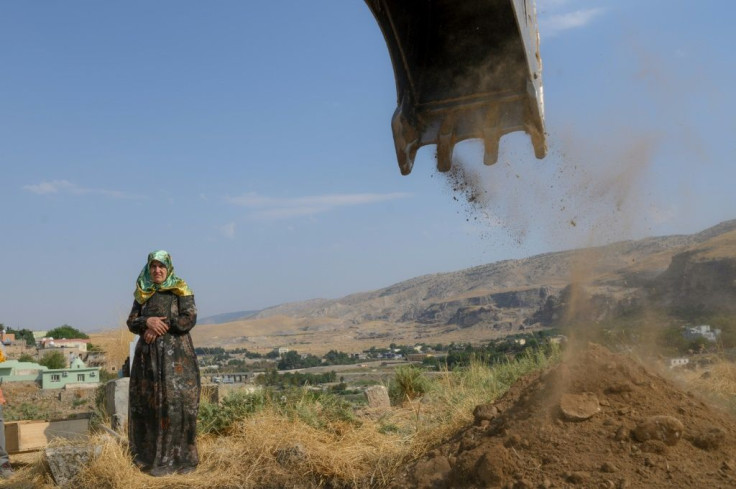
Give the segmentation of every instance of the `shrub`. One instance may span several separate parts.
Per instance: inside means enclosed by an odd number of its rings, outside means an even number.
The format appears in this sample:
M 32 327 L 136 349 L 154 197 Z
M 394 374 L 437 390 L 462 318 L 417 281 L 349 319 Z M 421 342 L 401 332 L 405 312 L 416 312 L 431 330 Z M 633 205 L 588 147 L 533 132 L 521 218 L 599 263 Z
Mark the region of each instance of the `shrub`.
M 108 381 L 113 380 L 118 378 L 118 374 L 115 372 L 113 372 L 106 368 L 101 368 L 99 372 L 100 383 L 103 384 L 107 383 Z
M 411 400 L 423 395 L 429 391 L 431 384 L 423 369 L 412 365 L 407 365 L 396 368 L 393 380 L 390 385 L 389 392 L 391 399 L 398 403 L 402 402 L 405 400 Z
M 35 362 L 36 360 L 33 356 L 27 353 L 22 353 L 18 359 L 19 362 Z
M 48 410 L 44 409 L 38 404 L 30 402 L 24 402 L 19 405 L 9 405 L 4 408 L 4 417 L 5 421 L 28 420 L 40 420 L 49 418 L 49 414 Z
M 203 401 L 200 405 L 198 417 L 198 430 L 202 433 L 209 433 L 222 435 L 227 433 L 235 423 L 264 408 L 268 403 L 267 395 L 262 391 L 254 393 L 249 393 L 242 391 L 233 391 L 226 396 L 219 404 Z
M 40 365 L 45 366 L 49 369 L 62 369 L 66 367 L 66 360 L 64 354 L 58 351 L 52 351 L 52 352 L 45 354 L 42 359 L 38 362 Z

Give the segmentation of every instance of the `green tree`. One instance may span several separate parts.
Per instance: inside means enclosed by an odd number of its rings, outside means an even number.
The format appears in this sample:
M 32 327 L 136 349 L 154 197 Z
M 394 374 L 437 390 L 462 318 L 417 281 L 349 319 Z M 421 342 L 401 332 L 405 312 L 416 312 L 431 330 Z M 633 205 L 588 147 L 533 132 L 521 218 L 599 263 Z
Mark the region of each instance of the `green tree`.
M 90 337 L 88 335 L 67 324 L 61 326 L 51 330 L 47 332 L 47 337 L 51 337 L 57 339 L 87 339 Z
M 356 363 L 354 359 L 347 353 L 335 350 L 331 350 L 323 356 L 326 364 L 331 365 L 345 365 L 352 364 Z
M 53 351 L 44 355 L 42 359 L 38 363 L 43 366 L 45 366 L 50 369 L 62 369 L 66 367 L 66 360 L 64 354 L 58 351 Z
M 282 357 L 281 361 L 279 361 L 277 366 L 279 370 L 285 370 L 296 369 L 301 367 L 301 358 L 297 351 L 292 350 L 285 353 Z
M 36 342 L 32 331 L 25 329 L 16 330 L 12 328 L 7 328 L 7 333 L 11 334 L 15 334 L 16 340 L 24 339 L 27 346 L 35 346 Z
M 293 350 L 286 353 L 278 363 L 277 366 L 279 370 L 287 370 L 312 367 L 320 365 L 322 363 L 321 358 L 311 354 L 306 355 L 304 358 L 296 351 Z

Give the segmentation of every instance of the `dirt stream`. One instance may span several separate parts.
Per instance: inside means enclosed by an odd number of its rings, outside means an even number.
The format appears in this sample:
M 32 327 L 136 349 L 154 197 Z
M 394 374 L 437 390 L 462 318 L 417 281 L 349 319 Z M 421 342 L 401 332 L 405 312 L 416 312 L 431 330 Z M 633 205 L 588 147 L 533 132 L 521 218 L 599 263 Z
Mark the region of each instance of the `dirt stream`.
M 624 355 L 614 354 L 599 345 L 589 345 L 552 369 L 523 378 L 495 403 L 475 407 L 475 423 L 406 469 L 393 486 L 428 489 L 481 488 L 533 489 L 542 488 L 736 488 L 736 419 L 702 402 Z

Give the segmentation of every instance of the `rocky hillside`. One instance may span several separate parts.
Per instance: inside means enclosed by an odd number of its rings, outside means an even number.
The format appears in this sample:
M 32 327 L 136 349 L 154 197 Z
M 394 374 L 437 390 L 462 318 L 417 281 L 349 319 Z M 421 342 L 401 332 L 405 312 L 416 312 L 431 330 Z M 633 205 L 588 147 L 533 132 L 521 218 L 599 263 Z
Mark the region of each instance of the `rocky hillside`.
M 652 281 L 650 288 L 650 297 L 669 307 L 681 307 L 698 308 L 732 313 L 736 311 L 736 249 L 736 231 L 732 230 L 715 236 L 683 251 L 674 256 L 667 270 Z
M 643 301 L 653 301 L 665 306 L 692 304 L 727 310 L 736 309 L 732 299 L 736 281 L 736 219 L 723 223 L 696 234 L 648 238 L 635 241 L 625 241 L 599 247 L 544 254 L 519 260 L 507 260 L 449 273 L 426 275 L 373 291 L 353 294 L 339 299 L 318 299 L 281 305 L 260 311 L 245 320 L 230 323 L 216 338 L 238 338 L 237 342 L 247 347 L 308 343 L 305 337 L 311 334 L 323 334 L 322 342 L 339 336 L 345 342 L 382 338 L 398 341 L 426 340 L 451 341 L 506 334 L 523 329 L 543 327 L 551 324 L 576 296 L 574 286 L 583 291 L 591 319 L 600 319 Z M 208 344 L 211 334 L 201 338 Z M 300 336 L 286 341 L 283 336 Z
M 499 311 L 507 309 L 537 309 L 552 295 L 558 294 L 564 287 L 573 282 L 587 283 L 597 289 L 640 287 L 669 269 L 671 258 L 677 254 L 677 261 L 671 265 L 681 268 L 691 258 L 703 256 L 704 250 L 721 248 L 731 242 L 726 239 L 736 228 L 736 219 L 694 235 L 661 237 L 622 242 L 600 247 L 545 254 L 519 260 L 508 260 L 449 273 L 422 276 L 371 292 L 358 293 L 334 300 L 316 300 L 281 305 L 259 312 L 255 317 L 279 315 L 303 317 L 334 317 L 357 323 L 377 320 L 397 322 L 417 322 L 423 324 L 456 324 L 460 326 L 487 319 Z M 718 255 L 710 261 L 711 265 L 725 256 Z M 688 252 L 690 248 L 701 251 Z M 720 255 L 728 256 L 728 250 Z

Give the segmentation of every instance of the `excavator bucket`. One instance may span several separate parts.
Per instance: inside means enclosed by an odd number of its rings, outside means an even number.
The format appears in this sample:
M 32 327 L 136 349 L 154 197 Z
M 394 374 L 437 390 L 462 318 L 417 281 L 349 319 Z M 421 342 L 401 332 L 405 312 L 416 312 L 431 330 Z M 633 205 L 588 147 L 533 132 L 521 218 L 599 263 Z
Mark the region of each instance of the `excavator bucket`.
M 444 172 L 451 168 L 453 148 L 458 141 L 474 138 L 483 139 L 485 148 L 484 163 L 490 165 L 497 161 L 500 136 L 515 131 L 524 131 L 530 135 L 536 158 L 543 158 L 546 154 L 541 66 L 534 0 L 365 0 L 382 30 L 393 65 L 397 90 L 397 107 L 391 122 L 400 172 L 405 176 L 411 172 L 417 150 L 424 145 L 437 144 L 437 170 Z

